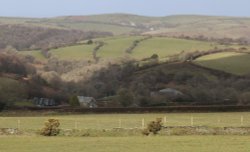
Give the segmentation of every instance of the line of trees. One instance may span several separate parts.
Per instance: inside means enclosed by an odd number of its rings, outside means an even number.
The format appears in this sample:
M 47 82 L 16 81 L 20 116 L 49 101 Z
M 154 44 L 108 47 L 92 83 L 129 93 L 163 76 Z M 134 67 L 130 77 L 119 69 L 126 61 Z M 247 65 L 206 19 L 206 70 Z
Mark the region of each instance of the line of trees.
M 153 37 L 150 36 L 148 36 L 141 39 L 137 40 L 135 40 L 133 41 L 132 45 L 128 47 L 125 51 L 126 53 L 131 54 L 133 51 L 139 44 L 140 43 Z

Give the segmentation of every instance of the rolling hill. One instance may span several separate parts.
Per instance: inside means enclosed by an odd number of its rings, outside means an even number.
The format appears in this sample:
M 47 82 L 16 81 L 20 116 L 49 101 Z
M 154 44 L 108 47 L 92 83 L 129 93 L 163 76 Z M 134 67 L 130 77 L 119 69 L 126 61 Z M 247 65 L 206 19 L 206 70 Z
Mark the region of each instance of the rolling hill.
M 241 93 L 246 93 L 248 89 L 241 90 L 238 86 L 242 87 L 243 82 L 250 82 L 249 78 L 238 76 L 249 74 L 249 44 L 247 41 L 250 37 L 250 18 L 224 17 L 181 15 L 177 16 L 157 17 L 149 17 L 125 14 L 107 14 L 103 15 L 81 16 L 70 16 L 50 18 L 0 18 L 0 36 L 4 40 L 2 45 L 10 49 L 13 54 L 22 54 L 21 58 L 32 63 L 37 69 L 37 75 L 42 77 L 48 86 L 57 89 L 61 89 L 71 95 L 76 93 L 101 99 L 107 96 L 117 96 L 121 90 L 133 95 L 135 104 L 141 106 L 156 105 L 160 104 L 169 105 L 183 105 L 188 104 L 192 105 L 199 104 L 236 104 L 241 97 Z M 151 94 L 165 88 L 174 88 L 181 91 L 186 95 L 181 98 L 175 99 L 176 104 L 162 96 L 151 96 Z M 238 51 L 242 50 L 246 53 L 231 53 L 232 50 Z M 243 40 L 244 44 L 235 39 Z M 227 91 L 221 91 L 221 87 Z M 224 53 L 223 50 L 230 50 Z M 193 59 L 195 64 L 191 63 Z
M 250 27 L 250 18 L 237 17 L 209 16 L 187 15 L 180 15 L 160 17 L 152 17 L 142 16 L 127 14 L 106 14 L 102 15 L 76 16 L 69 16 L 50 18 L 12 18 L 0 17 L 0 24 L 14 24 L 30 26 L 35 26 L 51 28 L 64 29 L 74 29 L 86 31 L 100 31 L 111 32 L 115 35 L 138 33 L 140 34 L 161 35 L 178 36 L 182 35 L 195 36 L 203 35 L 207 37 L 222 38 L 226 37 L 231 38 L 239 38 L 244 37 L 249 39 Z
M 129 53 L 125 51 L 132 46 L 135 41 L 139 41 L 146 37 L 140 36 L 115 36 L 117 37 L 103 38 L 93 39 L 94 42 L 98 42 L 100 41 L 105 44 L 97 51 L 97 55 L 100 59 L 105 60 L 114 59 L 128 56 L 132 59 L 139 60 L 150 57 L 154 54 L 157 54 L 159 57 L 159 59 L 166 59 L 167 57 L 181 53 L 185 53 L 197 51 L 207 51 L 216 48 L 220 49 L 221 48 L 230 47 L 228 46 L 221 45 L 215 42 L 206 42 L 194 40 L 189 40 L 173 38 L 161 37 L 151 37 L 138 43 Z M 51 58 L 54 57 L 60 60 L 93 60 L 93 50 L 98 44 L 94 43 L 92 44 L 77 44 L 73 46 L 68 46 L 50 50 Z M 36 51 L 21 51 L 20 54 L 33 56 L 39 60 L 46 61 L 47 59 L 42 55 L 41 51 L 34 50 Z

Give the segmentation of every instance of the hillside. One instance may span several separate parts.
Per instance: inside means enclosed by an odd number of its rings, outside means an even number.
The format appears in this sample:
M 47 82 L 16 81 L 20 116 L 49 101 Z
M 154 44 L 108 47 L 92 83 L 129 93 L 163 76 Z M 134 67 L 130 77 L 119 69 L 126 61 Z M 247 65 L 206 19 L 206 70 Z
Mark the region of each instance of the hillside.
M 248 51 L 248 46 L 246 46 L 231 44 L 223 45 L 216 42 L 212 42 L 204 41 L 181 39 L 177 38 L 157 37 L 137 36 L 116 36 L 112 37 L 93 39 L 91 44 L 87 44 L 86 41 L 81 42 L 81 44 L 75 44 L 71 46 L 61 47 L 54 49 L 49 50 L 47 54 L 50 54 L 47 56 L 44 55 L 42 50 L 28 51 L 22 51 L 18 53 L 26 57 L 34 57 L 35 61 L 43 63 L 38 67 L 43 71 L 54 71 L 60 74 L 61 78 L 65 81 L 77 81 L 87 79 L 96 71 L 111 64 L 123 64 L 124 62 L 131 61 L 136 62 L 141 66 L 158 62 L 162 63 L 167 62 L 173 60 L 186 60 L 185 57 L 195 53 L 202 54 L 202 52 L 208 52 L 214 50 L 227 49 L 225 48 L 238 49 L 244 46 Z M 158 60 L 151 60 L 154 55 Z
M 205 56 L 202 57 L 197 59 L 195 62 L 196 63 L 203 66 L 210 68 L 219 70 L 227 72 L 238 75 L 249 75 L 250 73 L 250 66 L 249 62 L 250 60 L 250 56 L 249 54 L 241 53 L 226 52 L 224 53 L 218 53 Z
M 29 59 L 20 57 L 14 54 L 0 53 L 0 110 L 4 105 L 11 106 L 15 105 L 18 106 L 22 106 L 27 104 L 32 105 L 32 103 L 28 100 L 37 97 L 46 97 L 48 98 L 53 97 L 57 102 L 61 102 L 66 95 L 66 93 L 61 93 L 62 89 L 54 87 L 52 81 L 47 81 L 39 75 L 37 74 L 37 70 L 33 67 L 32 63 Z M 53 81 L 58 83 L 59 79 Z
M 248 87 L 245 85 L 250 83 L 249 78 L 245 78 L 221 71 L 204 68 L 195 65 L 191 63 L 171 63 L 173 64 L 164 63 L 162 64 L 157 64 L 147 67 L 139 67 L 129 64 L 122 67 L 118 65 L 111 65 L 96 72 L 86 81 L 80 81 L 81 89 L 78 90 L 83 94 L 85 94 L 106 100 L 114 105 L 118 103 L 122 104 L 122 106 L 126 106 L 135 105 L 144 107 L 151 106 L 190 105 L 226 105 L 243 104 L 248 103 L 247 97 Z M 167 88 L 175 89 L 183 93 L 182 95 L 172 95 L 169 93 L 160 93 L 160 90 Z
M 175 16 L 165 17 L 164 20 L 165 23 L 172 24 L 172 27 L 164 26 L 154 31 L 148 32 L 146 33 L 149 34 L 158 34 L 178 36 L 181 35 L 193 36 L 197 36 L 202 35 L 206 37 L 221 38 L 239 38 L 243 37 L 248 39 L 249 41 L 250 23 L 250 19 L 248 18 L 226 17 L 204 16 L 190 16 L 185 15 L 181 16 Z
M 197 36 L 202 35 L 206 37 L 223 38 L 225 37 L 230 38 L 239 38 L 243 37 L 249 39 L 250 27 L 250 18 L 230 17 L 202 16 L 188 15 L 181 15 L 161 17 L 150 17 L 127 14 L 105 14 L 103 15 L 77 16 L 70 16 L 50 18 L 3 18 L 5 17 L 0 18 L 0 24 L 18 24 L 22 25 L 31 26 L 47 27 L 61 29 L 74 29 L 86 31 L 100 31 L 111 32 L 116 35 L 137 33 L 142 34 L 161 35 L 178 36 L 182 35 L 193 36 Z
M 1 25 L 0 23 L 0 49 L 4 49 L 9 50 L 11 49 L 20 51 L 25 50 L 44 49 L 62 46 L 65 45 L 73 44 L 83 40 L 99 37 L 111 36 L 112 34 L 111 33 L 101 32 L 90 32 L 92 31 L 84 32 L 79 30 L 63 29 L 54 28 L 46 27 L 32 26 L 12 24 L 5 24 Z
M 97 50 L 96 55 L 102 60 L 107 60 L 111 59 L 116 60 L 114 59 L 125 57 L 129 57 L 132 59 L 139 60 L 150 57 L 154 54 L 156 54 L 160 57 L 158 58 L 166 61 L 169 56 L 175 55 L 181 53 L 185 53 L 197 51 L 205 51 L 210 50 L 216 48 L 237 47 L 232 45 L 227 46 L 219 44 L 215 42 L 208 42 L 193 40 L 189 40 L 173 38 L 159 37 L 149 37 L 149 38 L 141 36 L 115 36 L 117 37 L 103 38 L 93 39 L 93 41 L 97 43 L 89 44 L 77 44 L 73 46 L 62 47 L 55 49 L 50 49 L 51 58 L 56 58 L 60 60 L 93 60 L 93 54 L 94 50 L 98 45 L 97 42 L 102 42 L 105 44 L 101 48 Z M 19 54 L 29 55 L 33 56 L 39 60 L 48 60 L 42 55 L 41 51 L 23 51 Z M 136 45 L 133 43 L 138 42 Z M 134 47 L 130 49 L 133 45 Z
M 201 16 L 183 16 L 151 17 L 123 14 L 105 14 L 107 15 L 77 16 L 35 19 L 27 18 L 0 18 L 0 32 L 4 51 L 16 55 L 31 67 L 31 72 L 36 68 L 34 72 L 25 74 L 32 77 L 32 81 L 28 83 L 26 95 L 30 98 L 37 96 L 53 97 L 58 101 L 65 101 L 75 94 L 93 97 L 102 101 L 108 98 L 107 105 L 128 106 L 195 105 L 226 105 L 245 104 L 245 97 L 249 90 L 243 85 L 250 82 L 247 77 L 242 77 L 237 75 L 247 75 L 249 71 L 248 61 L 250 48 L 247 40 L 250 23 L 250 19 L 243 18 Z M 184 95 L 176 98 L 159 94 L 159 91 L 168 88 L 175 89 Z M 9 73 L 8 68 L 1 73 Z

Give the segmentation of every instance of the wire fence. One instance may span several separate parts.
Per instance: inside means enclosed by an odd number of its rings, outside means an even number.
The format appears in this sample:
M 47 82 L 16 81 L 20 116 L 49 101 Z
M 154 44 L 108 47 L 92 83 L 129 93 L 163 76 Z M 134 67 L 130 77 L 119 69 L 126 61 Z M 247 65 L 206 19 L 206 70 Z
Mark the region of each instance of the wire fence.
M 83 116 L 85 117 L 77 116 L 70 116 L 62 117 L 64 116 L 54 117 L 0 117 L 0 128 L 6 128 L 31 129 L 36 130 L 41 128 L 44 126 L 44 122 L 50 118 L 59 119 L 62 129 L 102 129 L 125 128 L 145 128 L 149 122 L 154 120 L 157 118 L 162 118 L 162 122 L 163 126 L 197 126 L 220 127 L 246 127 L 250 126 L 250 119 L 249 114 L 239 115 L 240 114 L 234 115 L 235 114 L 223 115 L 217 115 L 199 116 L 187 115 L 183 114 L 179 116 L 177 115 L 171 115 L 151 116 L 149 117 L 141 115 L 139 117 L 135 115 L 121 116 L 122 117 L 112 115 L 103 117 L 101 115 L 93 116 Z

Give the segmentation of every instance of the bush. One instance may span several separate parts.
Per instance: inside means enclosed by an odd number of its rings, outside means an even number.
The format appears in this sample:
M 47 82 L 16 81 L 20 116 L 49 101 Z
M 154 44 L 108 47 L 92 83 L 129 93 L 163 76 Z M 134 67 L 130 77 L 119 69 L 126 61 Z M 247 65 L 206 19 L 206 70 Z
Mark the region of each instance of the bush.
M 69 104 L 74 107 L 80 106 L 80 104 L 77 96 L 75 95 L 71 97 L 69 101 Z
M 94 43 L 93 40 L 88 40 L 87 43 L 89 45 L 93 44 Z
M 59 128 L 60 124 L 59 120 L 55 119 L 47 119 L 49 120 L 45 122 L 45 127 L 41 130 L 40 134 L 44 136 L 56 136 L 60 133 L 60 129 Z
M 144 129 L 142 132 L 142 134 L 148 136 L 150 133 L 148 129 Z
M 159 58 L 158 54 L 153 54 L 151 57 L 151 59 L 158 59 Z
M 118 100 L 121 104 L 123 107 L 127 107 L 131 106 L 134 100 L 133 94 L 127 89 L 123 89 L 125 88 L 121 89 L 118 91 Z
M 141 132 L 145 135 L 149 135 L 151 133 L 155 134 L 154 135 L 158 134 L 158 133 L 162 128 L 162 119 L 161 118 L 157 118 L 156 121 L 152 121 L 148 124 L 146 129 L 142 131 L 144 132 Z

